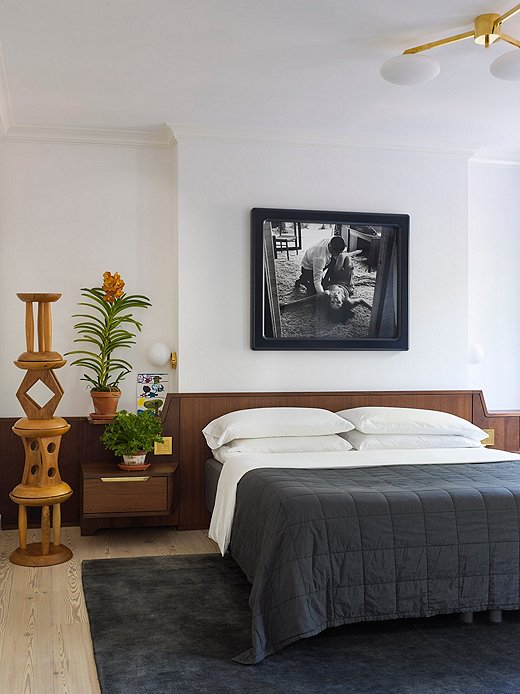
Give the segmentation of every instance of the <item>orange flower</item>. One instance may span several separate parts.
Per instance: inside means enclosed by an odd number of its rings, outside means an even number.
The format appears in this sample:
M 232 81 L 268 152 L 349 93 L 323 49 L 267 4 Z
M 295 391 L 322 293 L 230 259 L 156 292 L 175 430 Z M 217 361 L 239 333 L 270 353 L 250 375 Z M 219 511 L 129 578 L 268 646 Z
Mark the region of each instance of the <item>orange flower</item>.
M 105 293 L 103 299 L 109 303 L 113 303 L 118 298 L 123 297 L 123 290 L 125 283 L 117 272 L 112 276 L 110 272 L 106 271 L 103 275 L 103 283 L 102 288 Z

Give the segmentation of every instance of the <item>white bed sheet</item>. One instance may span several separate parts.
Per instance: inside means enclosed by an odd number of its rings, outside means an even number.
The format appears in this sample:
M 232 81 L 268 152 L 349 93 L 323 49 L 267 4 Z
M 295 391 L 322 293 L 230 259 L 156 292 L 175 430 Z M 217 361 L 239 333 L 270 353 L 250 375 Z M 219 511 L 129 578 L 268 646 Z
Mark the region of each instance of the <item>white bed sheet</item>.
M 510 452 L 483 448 L 441 449 L 389 450 L 380 451 L 374 450 L 330 452 L 311 452 L 253 454 L 227 452 L 223 453 L 223 466 L 218 483 L 214 507 L 209 530 L 209 537 L 215 541 L 224 555 L 229 545 L 236 500 L 237 485 L 243 475 L 254 469 L 275 467 L 280 468 L 340 468 L 416 464 L 449 464 L 483 462 L 497 462 L 509 460 L 520 460 L 520 455 Z

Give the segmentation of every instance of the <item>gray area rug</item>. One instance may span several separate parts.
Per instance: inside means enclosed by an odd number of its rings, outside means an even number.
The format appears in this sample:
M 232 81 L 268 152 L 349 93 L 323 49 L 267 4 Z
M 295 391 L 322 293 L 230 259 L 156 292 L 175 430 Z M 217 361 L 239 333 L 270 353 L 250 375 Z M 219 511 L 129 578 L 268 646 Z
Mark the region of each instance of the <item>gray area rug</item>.
M 315 637 L 294 643 L 256 665 L 246 667 L 231 660 L 250 645 L 249 584 L 232 559 L 213 554 L 83 561 L 83 581 L 99 678 L 103 694 L 238 693 L 242 694 L 338 692 L 381 694 L 486 694 L 490 692 L 513 694 L 520 693 L 520 613 L 506 613 L 503 624 L 489 624 L 484 615 L 471 626 L 460 623 L 457 616 L 351 625 L 328 630 Z

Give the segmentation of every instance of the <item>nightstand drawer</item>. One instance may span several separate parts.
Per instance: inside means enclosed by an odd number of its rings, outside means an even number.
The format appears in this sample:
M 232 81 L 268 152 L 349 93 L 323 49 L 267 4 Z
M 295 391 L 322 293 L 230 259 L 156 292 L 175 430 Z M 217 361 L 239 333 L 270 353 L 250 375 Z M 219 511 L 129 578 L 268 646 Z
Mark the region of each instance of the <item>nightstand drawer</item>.
M 145 471 L 141 477 L 122 476 L 110 476 L 106 478 L 84 479 L 83 498 L 83 514 L 89 514 L 147 512 L 160 514 L 169 512 L 168 499 L 168 478 L 164 476 L 147 476 Z

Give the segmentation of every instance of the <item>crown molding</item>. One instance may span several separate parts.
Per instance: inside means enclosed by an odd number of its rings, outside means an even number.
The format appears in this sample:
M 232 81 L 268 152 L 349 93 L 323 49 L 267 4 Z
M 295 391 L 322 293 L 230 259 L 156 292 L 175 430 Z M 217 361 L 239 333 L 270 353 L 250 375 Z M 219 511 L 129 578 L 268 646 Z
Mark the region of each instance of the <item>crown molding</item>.
M 507 167 L 511 167 L 515 168 L 520 166 L 520 146 L 508 145 L 504 146 L 487 146 L 476 152 L 474 156 L 469 160 L 472 165 L 484 166 Z
M 487 154 L 481 151 L 481 146 L 475 145 L 471 147 L 439 146 L 385 139 L 374 139 L 366 140 L 344 136 L 327 137 L 320 134 L 301 131 L 266 130 L 237 128 L 233 129 L 194 125 L 173 125 L 165 124 L 149 130 L 55 127 L 14 125 L 10 100 L 4 72 L 0 46 L 0 141 L 35 142 L 144 147 L 170 149 L 184 138 L 222 140 L 230 142 L 260 144 L 331 147 L 364 150 L 403 152 L 447 156 L 467 159 L 473 165 L 505 167 L 520 167 L 520 152 L 491 151 Z
M 75 128 L 68 127 L 26 126 L 13 124 L 8 130 L 4 131 L 3 137 L 4 141 L 59 143 L 120 146 L 127 146 L 161 148 L 172 148 L 175 143 L 175 138 L 169 126 L 163 125 L 153 129 L 144 130 L 132 129 Z
M 470 161 L 471 165 L 487 167 L 507 168 L 508 167 L 512 168 L 516 168 L 520 167 L 520 159 L 497 159 L 475 158 L 471 158 Z
M 467 159 L 473 156 L 482 145 L 478 144 L 467 146 L 449 145 L 435 146 L 425 142 L 414 142 L 384 138 L 362 138 L 339 134 L 330 137 L 319 132 L 264 129 L 234 128 L 215 127 L 204 125 L 175 124 L 169 123 L 170 128 L 177 142 L 182 142 L 183 138 L 225 140 L 238 143 L 243 142 L 299 146 L 304 145 L 365 150 L 390 151 L 398 151 L 421 154 L 427 154 L 447 156 Z

